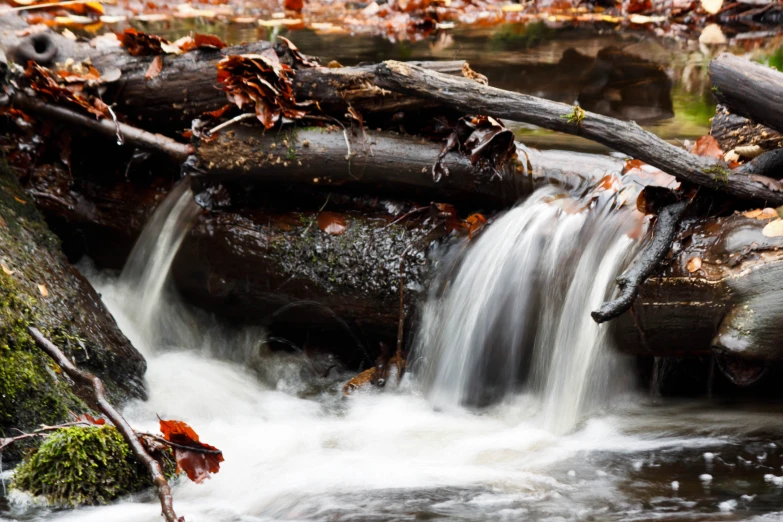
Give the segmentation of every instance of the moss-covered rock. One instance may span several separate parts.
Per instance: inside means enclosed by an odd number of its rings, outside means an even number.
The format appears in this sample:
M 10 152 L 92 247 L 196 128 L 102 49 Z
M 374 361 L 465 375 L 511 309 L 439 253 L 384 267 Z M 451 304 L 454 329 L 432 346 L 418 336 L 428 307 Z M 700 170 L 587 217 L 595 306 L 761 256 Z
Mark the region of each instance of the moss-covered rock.
M 145 396 L 142 378 L 146 367 L 145 361 L 120 331 L 93 288 L 63 256 L 58 239 L 51 233 L 35 207 L 34 201 L 23 191 L 9 169 L 0 162 L 0 437 L 7 436 L 12 428 L 28 432 L 42 424 L 53 424 L 69 419 L 68 410 L 78 413 L 89 410 L 91 406 L 75 396 L 67 379 L 47 356 L 40 351 L 27 333 L 27 326 L 35 325 L 80 366 L 96 374 L 104 381 L 110 400 L 118 404 L 129 398 Z M 26 444 L 16 444 L 3 456 L 12 460 L 19 457 Z
M 120 496 L 140 490 L 153 485 L 142 463 L 137 460 L 120 434 L 113 426 L 76 426 L 58 430 L 49 436 L 36 452 L 18 467 L 14 476 L 12 487 L 37 495 L 43 496 L 52 504 L 60 506 L 74 506 L 86 504 L 104 504 Z

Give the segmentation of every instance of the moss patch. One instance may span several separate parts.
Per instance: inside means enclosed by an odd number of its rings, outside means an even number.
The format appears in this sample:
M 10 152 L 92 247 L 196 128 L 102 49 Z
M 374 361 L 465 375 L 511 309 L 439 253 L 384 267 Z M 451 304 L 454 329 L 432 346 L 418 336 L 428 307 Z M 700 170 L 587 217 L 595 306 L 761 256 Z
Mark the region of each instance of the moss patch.
M 144 467 L 132 454 L 126 442 L 114 426 L 94 427 L 77 426 L 59 430 L 49 436 L 36 452 L 19 466 L 13 480 L 13 487 L 43 496 L 52 504 L 62 506 L 74 506 L 86 504 L 104 504 L 122 495 L 138 491 L 153 485 Z

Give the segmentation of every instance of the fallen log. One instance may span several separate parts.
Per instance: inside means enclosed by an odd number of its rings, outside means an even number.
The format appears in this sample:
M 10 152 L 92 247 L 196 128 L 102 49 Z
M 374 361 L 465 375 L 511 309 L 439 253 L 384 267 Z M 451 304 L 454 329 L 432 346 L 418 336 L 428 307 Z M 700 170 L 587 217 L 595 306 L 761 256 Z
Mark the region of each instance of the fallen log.
M 783 86 L 783 73 L 744 58 L 725 53 L 723 53 L 709 63 L 709 74 L 713 87 L 713 92 L 717 99 L 732 112 L 779 131 L 783 131 Z
M 473 165 L 470 159 L 457 151 L 448 153 L 442 162 L 451 174 L 436 182 L 431 172 L 443 145 L 422 138 L 391 132 L 344 132 L 338 128 L 294 128 L 278 133 L 265 132 L 259 126 L 238 124 L 220 134 L 217 139 L 199 146 L 197 155 L 208 179 L 223 181 L 240 181 L 273 186 L 302 185 L 321 190 L 348 190 L 423 201 L 470 202 L 474 208 L 510 206 L 542 184 L 557 183 L 572 189 L 595 181 L 608 174 L 621 172 L 624 164 L 622 160 L 594 155 L 537 151 L 517 144 L 517 158 L 496 173 L 488 173 Z
M 480 114 L 538 125 L 545 128 L 588 138 L 648 163 L 681 180 L 714 190 L 725 192 L 735 197 L 778 205 L 783 204 L 783 187 L 775 180 L 763 177 L 732 173 L 725 165 L 687 152 L 666 142 L 632 122 L 626 122 L 584 111 L 580 108 L 482 85 L 461 78 L 451 77 L 399 62 L 389 61 L 377 66 L 375 83 L 382 88 L 438 101 L 443 105 L 462 112 Z

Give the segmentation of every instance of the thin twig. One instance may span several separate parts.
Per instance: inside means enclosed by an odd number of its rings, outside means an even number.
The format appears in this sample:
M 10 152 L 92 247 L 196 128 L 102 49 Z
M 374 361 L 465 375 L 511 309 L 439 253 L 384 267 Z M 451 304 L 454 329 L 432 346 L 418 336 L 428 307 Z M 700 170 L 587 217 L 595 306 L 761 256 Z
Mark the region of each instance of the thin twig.
M 137 435 L 151 438 L 173 448 L 190 451 L 198 453 L 213 455 L 222 455 L 222 450 L 214 450 L 201 447 L 196 447 L 180 444 L 167 440 L 162 437 L 146 432 L 136 432 Z
M 327 205 L 329 201 L 331 194 L 332 193 L 328 194 L 326 199 L 324 203 L 318 211 L 315 216 L 315 217 L 310 220 L 310 222 L 306 228 L 302 233 L 300 237 L 305 237 L 305 236 L 309 231 L 315 221 L 317 220 L 318 216 L 324 209 Z
M 211 136 L 215 133 L 227 127 L 243 120 L 257 117 L 256 113 L 243 113 L 229 120 L 218 125 L 212 129 L 207 131 L 207 135 Z
M 163 153 L 181 162 L 185 161 L 187 157 L 196 151 L 191 144 L 184 144 L 162 135 L 149 132 L 124 123 L 111 121 L 107 119 L 97 120 L 74 111 L 68 108 L 47 103 L 40 99 L 28 96 L 17 92 L 12 98 L 12 105 L 29 112 L 62 121 L 62 122 L 87 128 L 107 136 L 117 136 L 119 131 L 124 142 L 148 150 L 152 150 Z
M 93 425 L 86 421 L 73 421 L 57 425 L 49 426 L 43 426 L 40 428 L 31 432 L 22 434 L 14 437 L 9 437 L 0 439 L 0 455 L 2 455 L 2 450 L 18 441 L 39 436 L 43 437 L 47 435 L 47 432 L 57 430 L 71 426 L 84 425 Z
M 114 425 L 129 445 L 131 449 L 140 461 L 144 464 L 148 471 L 153 483 L 157 488 L 163 516 L 167 522 L 180 522 L 174 511 L 170 487 L 166 479 L 160 463 L 149 455 L 133 429 L 128 423 L 106 398 L 104 386 L 101 380 L 88 372 L 78 369 L 63 352 L 34 327 L 28 327 L 28 331 L 38 346 L 58 364 L 62 370 L 78 384 L 91 391 L 93 400 L 101 411 Z
M 386 225 L 378 230 L 384 230 L 392 226 L 416 213 L 433 208 L 430 206 L 424 206 L 415 209 L 404 214 L 398 218 L 391 222 Z

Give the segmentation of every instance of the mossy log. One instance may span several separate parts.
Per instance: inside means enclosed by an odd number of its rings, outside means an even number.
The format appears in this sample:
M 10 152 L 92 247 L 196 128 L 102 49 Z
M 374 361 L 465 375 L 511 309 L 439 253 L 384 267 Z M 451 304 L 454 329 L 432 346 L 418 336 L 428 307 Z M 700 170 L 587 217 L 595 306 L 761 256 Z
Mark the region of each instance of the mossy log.
M 25 328 L 34 326 L 45 331 L 63 347 L 71 358 L 102 377 L 113 400 L 120 403 L 128 399 L 146 397 L 142 380 L 147 364 L 121 332 L 92 287 L 67 261 L 61 252 L 59 240 L 48 229 L 33 200 L 19 185 L 6 166 L 0 168 L 0 320 L 0 437 L 13 428 L 28 430 L 43 424 L 55 424 L 67 419 L 69 410 L 79 412 L 91 407 L 72 393 L 63 376 L 54 371 L 53 363 L 38 350 Z

